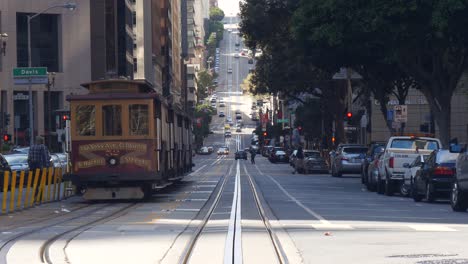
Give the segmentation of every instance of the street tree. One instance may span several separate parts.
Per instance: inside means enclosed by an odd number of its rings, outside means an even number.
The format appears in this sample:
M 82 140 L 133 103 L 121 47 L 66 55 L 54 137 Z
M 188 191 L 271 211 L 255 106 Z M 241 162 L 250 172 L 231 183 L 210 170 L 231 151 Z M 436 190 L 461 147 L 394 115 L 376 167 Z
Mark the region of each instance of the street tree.
M 197 98 L 198 102 L 200 102 L 207 97 L 207 92 L 213 85 L 213 76 L 206 70 L 204 70 L 197 73 Z
M 296 12 L 293 23 L 294 32 L 300 41 L 307 46 L 314 47 L 310 50 L 323 52 L 315 62 L 322 63 L 327 58 L 335 58 L 337 63 L 346 66 L 356 66 L 364 65 L 370 68 L 377 63 L 393 62 L 402 71 L 413 78 L 420 86 L 420 90 L 426 97 L 440 132 L 440 137 L 445 145 L 450 141 L 450 125 L 451 103 L 452 96 L 467 66 L 468 46 L 468 36 L 465 31 L 468 25 L 468 2 L 461 0 L 439 1 L 434 0 L 422 1 L 413 0 L 400 2 L 381 0 L 365 1 L 325 0 L 303 0 Z
M 222 21 L 224 19 L 225 15 L 223 10 L 218 7 L 211 7 L 209 11 L 209 19 L 215 21 Z

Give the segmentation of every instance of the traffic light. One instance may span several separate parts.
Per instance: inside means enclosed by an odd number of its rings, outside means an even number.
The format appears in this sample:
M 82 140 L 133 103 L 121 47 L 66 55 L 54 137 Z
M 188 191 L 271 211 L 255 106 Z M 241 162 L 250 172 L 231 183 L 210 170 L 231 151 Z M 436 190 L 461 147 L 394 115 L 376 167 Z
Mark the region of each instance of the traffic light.
M 6 113 L 4 113 L 4 118 L 5 126 L 9 126 L 10 120 L 10 114 Z
M 352 112 L 347 112 L 346 115 L 346 117 L 348 121 L 351 120 L 352 116 L 353 116 Z
M 266 137 L 267 137 L 268 133 L 267 135 L 267 132 L 263 132 L 263 136 Z
M 65 121 L 70 120 L 70 119 L 69 115 L 64 114 L 63 116 L 62 114 L 62 120 Z
M 7 134 L 3 134 L 3 140 L 5 143 L 10 141 L 11 139 L 11 135 Z
M 302 126 L 298 126 L 297 128 L 300 135 L 302 135 L 303 130 Z

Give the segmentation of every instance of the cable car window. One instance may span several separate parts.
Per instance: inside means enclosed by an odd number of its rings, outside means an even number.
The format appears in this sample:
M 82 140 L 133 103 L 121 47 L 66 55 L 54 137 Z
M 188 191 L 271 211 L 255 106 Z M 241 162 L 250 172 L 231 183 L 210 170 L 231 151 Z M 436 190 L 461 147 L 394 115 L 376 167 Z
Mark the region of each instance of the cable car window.
M 149 121 L 148 117 L 149 117 L 148 105 L 140 104 L 135 104 L 133 105 L 129 105 L 129 121 L 130 135 L 148 135 L 149 133 Z
M 122 134 L 122 109 L 121 105 L 106 105 L 102 107 L 103 127 L 103 135 L 106 136 L 121 136 Z
M 78 105 L 76 108 L 76 134 L 80 136 L 95 136 L 95 130 L 96 132 L 95 125 L 95 111 L 96 109 L 94 105 Z

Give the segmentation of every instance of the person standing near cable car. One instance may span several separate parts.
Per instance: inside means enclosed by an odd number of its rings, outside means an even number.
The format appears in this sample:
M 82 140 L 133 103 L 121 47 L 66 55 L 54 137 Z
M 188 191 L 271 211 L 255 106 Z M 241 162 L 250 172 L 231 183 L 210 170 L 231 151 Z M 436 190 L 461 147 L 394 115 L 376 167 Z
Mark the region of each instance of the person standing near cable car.
M 48 148 L 44 145 L 44 140 L 42 137 L 38 136 L 37 138 L 36 136 L 36 144 L 32 145 L 29 150 L 28 155 L 28 161 L 29 169 L 30 171 L 34 171 L 37 169 L 41 169 L 46 168 L 50 166 L 50 156 Z

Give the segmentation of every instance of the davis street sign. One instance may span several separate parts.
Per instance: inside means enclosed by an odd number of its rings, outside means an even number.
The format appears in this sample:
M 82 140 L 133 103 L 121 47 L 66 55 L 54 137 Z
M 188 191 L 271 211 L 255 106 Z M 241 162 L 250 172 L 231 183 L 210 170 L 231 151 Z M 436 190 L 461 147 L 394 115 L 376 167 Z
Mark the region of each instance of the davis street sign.
M 43 84 L 47 84 L 48 82 L 47 67 L 23 67 L 21 68 L 14 68 L 13 71 L 13 76 L 14 84 L 17 85 L 24 85 Z
M 13 71 L 13 76 L 14 78 L 19 77 L 19 78 L 36 77 L 47 77 L 47 67 L 24 67 L 20 68 L 14 68 Z

